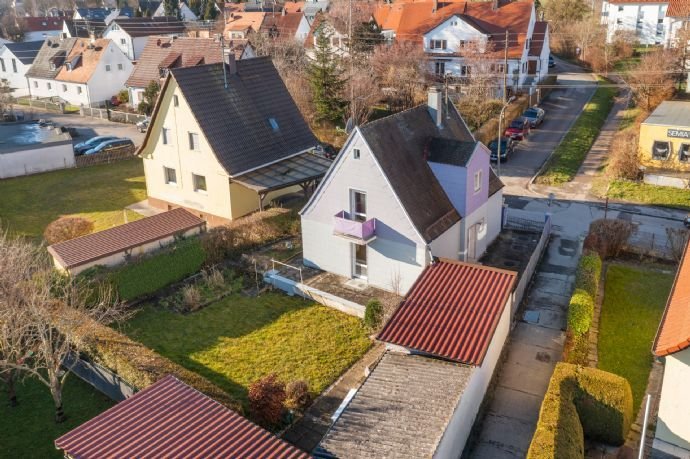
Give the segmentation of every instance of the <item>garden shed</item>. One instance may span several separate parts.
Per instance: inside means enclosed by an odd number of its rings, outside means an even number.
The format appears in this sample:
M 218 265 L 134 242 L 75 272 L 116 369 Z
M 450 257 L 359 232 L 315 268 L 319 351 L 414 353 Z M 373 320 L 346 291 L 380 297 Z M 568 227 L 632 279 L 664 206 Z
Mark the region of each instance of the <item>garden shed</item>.
M 134 257 L 139 256 L 163 247 L 173 242 L 177 239 L 195 235 L 205 230 L 206 222 L 183 208 L 178 208 L 146 218 L 87 235 L 54 244 L 48 247 L 48 251 L 52 255 L 56 269 L 75 275 L 91 267 L 100 265 L 107 266 L 115 266 L 121 264 Z

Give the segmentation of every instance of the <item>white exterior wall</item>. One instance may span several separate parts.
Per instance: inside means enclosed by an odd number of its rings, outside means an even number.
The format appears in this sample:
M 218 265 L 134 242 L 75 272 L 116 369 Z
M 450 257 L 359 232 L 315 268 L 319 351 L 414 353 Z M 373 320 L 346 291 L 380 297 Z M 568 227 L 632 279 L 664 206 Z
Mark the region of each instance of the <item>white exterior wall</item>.
M 23 40 L 24 42 L 44 40 L 47 38 L 60 35 L 62 33 L 62 29 L 58 30 L 40 31 L 33 31 L 25 32 Z
M 302 211 L 302 228 L 304 263 L 344 277 L 353 277 L 353 243 L 333 234 L 334 215 L 343 210 L 350 211 L 350 189 L 366 192 L 367 218 L 376 218 L 376 239 L 367 246 L 368 284 L 386 290 L 395 291 L 393 280 L 399 277 L 400 293 L 405 294 L 430 260 L 426 244 L 417 232 L 359 132 L 355 131 L 322 182 L 308 206 Z M 360 150 L 360 159 L 354 159 L 351 152 L 356 148 Z
M 127 257 L 124 251 L 81 265 L 72 268 L 68 270 L 61 265 L 57 259 L 53 258 L 55 267 L 60 271 L 67 272 L 71 275 L 75 276 L 84 271 L 95 266 L 99 266 L 114 267 L 125 263 L 129 257 L 137 257 L 164 247 L 174 242 L 176 237 L 170 236 L 165 238 L 135 247 L 130 250 L 130 255 Z M 190 237 L 201 233 L 201 227 L 196 227 L 184 233 L 183 237 Z
M 7 80 L 11 88 L 13 88 L 12 97 L 19 97 L 29 95 L 29 89 L 27 80 L 25 75 L 30 66 L 24 64 L 7 48 L 1 45 L 0 46 L 0 59 L 2 59 L 5 67 L 4 73 L 1 66 L 0 69 L 0 80 Z M 13 66 L 13 60 L 17 70 L 15 73 Z
M 503 199 L 503 191 L 502 189 L 489 197 L 486 205 L 487 219 L 487 233 L 486 238 L 487 247 L 497 238 L 501 231 L 502 227 Z
M 427 162 L 436 178 L 446 193 L 455 208 L 461 216 L 465 215 L 466 210 L 467 168 L 439 163 L 431 162 Z
M 436 239 L 430 243 L 431 254 L 435 257 L 450 259 L 459 261 L 461 252 L 462 228 L 462 222 L 460 221 Z
M 89 88 L 87 84 L 67 82 L 57 81 L 53 81 L 54 91 L 57 96 L 75 106 L 83 105 L 88 106 L 89 104 Z M 79 93 L 79 88 L 81 88 L 81 93 Z
M 307 15 L 303 15 L 300 22 L 295 35 L 295 38 L 299 43 L 304 44 L 311 28 L 310 24 L 306 16 Z
M 104 37 L 112 40 L 131 61 L 139 58 L 147 42 L 148 36 L 138 37 L 132 37 L 118 26 L 114 21 L 105 30 L 103 36 Z
M 488 226 L 490 218 L 489 208 L 490 209 L 488 201 L 473 212 L 465 217 L 461 220 L 462 228 L 462 235 L 459 256 L 460 260 L 467 261 L 474 261 L 480 258 L 485 252 L 492 240 L 489 236 Z M 470 260 L 468 250 L 469 234 L 470 228 L 482 222 L 481 230 L 477 232 L 475 250 L 475 258 Z M 492 222 L 497 216 L 499 220 L 499 233 L 500 231 L 500 209 L 498 215 L 492 215 Z
M 423 44 L 425 53 L 444 54 L 451 54 L 461 50 L 460 45 L 461 41 L 481 43 L 480 48 L 483 48 L 487 37 L 463 20 L 457 16 L 453 16 L 435 28 L 424 35 L 424 42 Z M 431 49 L 430 44 L 431 40 L 447 40 L 447 49 Z
M 187 5 L 186 3 L 180 2 L 179 6 L 180 8 L 180 15 L 184 21 L 195 21 L 199 19 Z M 162 1 L 160 5 L 157 9 L 152 16 L 155 17 L 161 17 L 165 16 L 165 11 L 164 4 Z
M 88 97 L 91 103 L 101 102 L 110 98 L 124 88 L 125 83 L 129 77 L 133 69 L 133 64 L 114 42 L 111 41 L 102 56 L 88 83 Z M 106 65 L 110 65 L 110 71 L 106 71 Z M 70 92 L 71 95 L 76 94 L 76 87 L 74 92 Z M 122 70 L 118 69 L 118 65 L 122 65 Z M 68 100 L 72 103 L 70 99 L 64 98 Z
M 132 108 L 136 109 L 139 104 L 143 99 L 145 90 L 145 88 L 135 87 L 129 87 L 129 103 L 132 107 Z
M 0 179 L 26 175 L 54 170 L 75 167 L 74 155 L 71 141 L 57 143 L 44 145 L 46 146 L 37 145 L 33 148 L 22 149 L 16 152 L 8 153 L 0 153 Z
M 144 153 L 144 165 L 148 196 L 224 218 L 231 218 L 230 188 L 229 177 L 217 160 L 174 79 L 170 79 L 159 113 L 150 127 L 151 137 Z M 192 174 L 204 175 L 206 179 L 207 192 L 196 192 L 193 188 Z M 199 133 L 200 150 L 189 150 L 188 132 Z M 164 166 L 176 170 L 177 185 L 165 183 Z M 163 145 L 161 131 L 163 127 L 169 128 L 169 144 Z M 178 95 L 179 107 L 174 107 L 172 103 L 173 94 Z
M 690 399 L 688 395 L 688 381 L 690 381 L 690 347 L 685 350 L 666 356 L 663 381 L 656 428 L 654 447 L 673 455 L 683 458 L 690 458 Z
M 59 95 L 57 85 L 55 81 L 51 79 L 35 78 L 28 78 L 29 90 L 31 97 L 35 98 L 39 98 L 58 97 Z
M 602 7 L 602 23 L 607 25 L 607 41 L 612 42 L 616 31 L 627 31 L 634 32 L 641 44 L 663 44 L 665 41 L 665 33 L 664 20 L 668 2 L 648 3 L 636 3 L 614 4 L 604 1 Z M 657 30 L 661 30 L 661 34 L 657 34 Z
M 448 425 L 433 457 L 437 459 L 455 459 L 460 458 L 491 380 L 504 345 L 510 330 L 510 314 L 512 302 L 512 293 L 505 306 L 495 332 L 481 366 L 475 368 Z

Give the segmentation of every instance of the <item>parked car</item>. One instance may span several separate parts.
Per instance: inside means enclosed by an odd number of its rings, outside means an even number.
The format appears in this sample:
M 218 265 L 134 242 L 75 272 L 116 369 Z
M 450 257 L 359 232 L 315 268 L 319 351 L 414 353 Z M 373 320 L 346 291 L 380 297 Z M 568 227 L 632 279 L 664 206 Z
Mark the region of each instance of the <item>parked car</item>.
M 688 229 L 690 229 L 690 214 L 688 214 L 685 218 L 683 222 L 684 226 Z
M 147 132 L 148 127 L 150 122 L 150 118 L 147 118 L 143 120 L 137 123 L 136 122 L 136 126 L 139 131 L 139 132 L 143 133 Z
M 548 67 L 551 68 L 555 67 L 555 61 L 552 55 L 549 55 L 548 60 Z
M 134 144 L 132 140 L 127 138 L 120 138 L 116 139 L 103 142 L 85 152 L 84 155 L 89 155 L 108 152 L 109 151 L 121 148 L 127 146 L 133 146 Z
M 111 141 L 119 138 L 116 136 L 103 135 L 105 136 L 97 136 L 82 142 L 75 144 L 73 148 L 76 156 L 83 155 L 87 151 L 91 149 L 104 142 Z
M 530 107 L 522 114 L 522 118 L 526 119 L 530 123 L 530 127 L 534 128 L 540 125 L 544 121 L 545 113 L 543 109 L 536 107 Z
M 501 153 L 501 162 L 505 162 L 511 157 L 514 152 L 514 146 L 515 142 L 511 138 L 507 137 L 503 137 L 500 141 Z M 491 162 L 496 162 L 498 157 L 498 147 L 499 143 L 498 139 L 495 139 L 489 143 L 489 148 L 491 152 L 490 156 Z
M 38 122 L 39 127 L 44 128 L 51 128 L 55 127 L 55 123 L 53 121 L 45 119 L 39 119 Z
M 529 134 L 530 130 L 530 123 L 525 119 L 520 117 L 512 121 L 504 133 L 504 136 L 509 137 L 514 140 L 522 140 Z

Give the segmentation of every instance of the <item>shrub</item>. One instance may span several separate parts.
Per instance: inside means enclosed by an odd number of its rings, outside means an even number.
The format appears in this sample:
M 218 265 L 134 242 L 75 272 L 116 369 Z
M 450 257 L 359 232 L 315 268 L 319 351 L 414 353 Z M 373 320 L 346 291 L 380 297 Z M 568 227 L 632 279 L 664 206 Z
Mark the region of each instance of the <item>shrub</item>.
M 220 270 L 214 268 L 210 270 L 206 270 L 202 272 L 203 282 L 211 288 L 214 289 L 219 290 L 224 288 L 226 284 L 225 278 L 223 274 Z
M 78 217 L 62 217 L 48 224 L 44 232 L 44 237 L 48 244 L 54 244 L 92 233 L 95 225 L 90 221 L 84 218 Z
M 636 125 L 616 133 L 612 141 L 609 156 L 609 162 L 606 169 L 607 175 L 614 179 L 624 179 L 633 180 L 637 179 L 640 173 L 640 160 L 638 151 L 639 131 L 639 125 Z
M 378 329 L 381 324 L 383 317 L 384 312 L 383 307 L 379 300 L 375 299 L 371 299 L 367 304 L 365 310 L 364 321 L 367 326 L 374 330 Z
M 602 260 L 613 258 L 619 256 L 633 232 L 633 227 L 631 222 L 617 219 L 599 219 L 594 221 L 590 224 L 589 233 L 584 242 L 585 249 L 597 252 Z
M 592 322 L 594 302 L 591 296 L 586 291 L 578 289 L 576 290 L 571 298 L 569 306 L 567 324 L 568 322 L 568 329 L 579 335 L 588 332 Z
M 186 285 L 182 290 L 182 296 L 184 304 L 188 310 L 193 311 L 197 310 L 201 304 L 201 293 L 198 288 L 194 285 Z
M 566 338 L 564 348 L 564 356 L 563 360 L 568 363 L 584 366 L 588 366 L 589 348 L 589 331 L 583 334 L 578 334 L 569 329 L 566 331 Z
M 584 437 L 610 444 L 621 446 L 631 425 L 633 413 L 633 401 L 630 386 L 625 379 L 616 375 L 593 368 L 587 368 L 565 363 L 558 363 L 551 379 L 541 407 L 539 420 L 527 455 L 527 459 L 584 458 Z
M 575 289 L 581 289 L 585 291 L 595 298 L 597 293 L 602 267 L 602 262 L 600 257 L 595 253 L 587 253 L 580 258 L 578 265 L 575 284 Z
M 124 89 L 117 93 L 117 98 L 120 103 L 125 104 L 129 102 L 129 92 L 125 89 Z
M 277 380 L 277 374 L 270 374 L 253 383 L 249 387 L 248 398 L 252 415 L 257 421 L 268 427 L 278 425 L 282 419 L 283 408 L 286 398 L 285 384 Z
M 286 399 L 285 404 L 287 408 L 302 412 L 311 402 L 311 396 L 309 392 L 309 387 L 307 382 L 303 380 L 297 380 L 289 383 L 286 387 Z

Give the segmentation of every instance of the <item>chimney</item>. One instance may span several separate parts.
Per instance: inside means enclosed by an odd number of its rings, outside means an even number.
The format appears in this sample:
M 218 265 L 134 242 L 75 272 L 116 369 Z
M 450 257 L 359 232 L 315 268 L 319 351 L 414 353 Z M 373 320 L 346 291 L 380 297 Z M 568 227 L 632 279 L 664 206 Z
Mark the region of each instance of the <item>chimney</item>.
M 497 10 L 499 6 L 499 0 L 492 0 L 492 10 Z
M 435 122 L 436 126 L 441 127 L 443 124 L 443 99 L 441 90 L 436 86 L 431 86 L 428 91 L 428 97 L 427 108 L 430 115 Z
M 433 0 L 432 14 L 433 13 L 435 13 L 437 11 L 438 7 L 438 0 Z
M 224 50 L 224 62 L 227 68 L 227 71 L 229 75 L 237 74 L 237 67 L 234 53 L 231 48 L 227 50 Z

